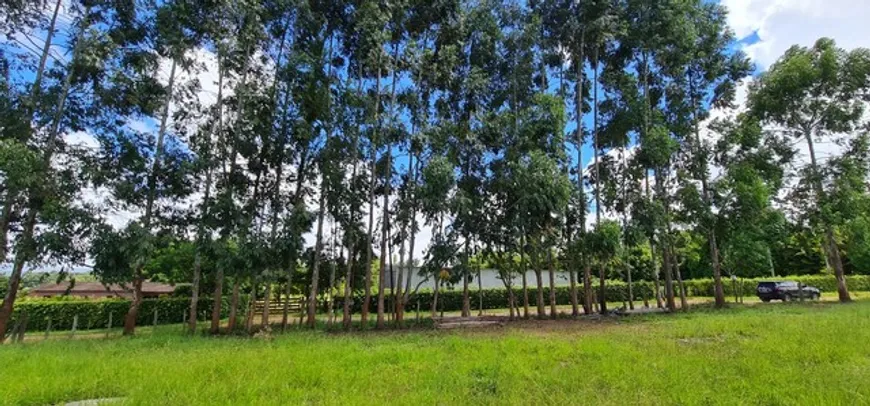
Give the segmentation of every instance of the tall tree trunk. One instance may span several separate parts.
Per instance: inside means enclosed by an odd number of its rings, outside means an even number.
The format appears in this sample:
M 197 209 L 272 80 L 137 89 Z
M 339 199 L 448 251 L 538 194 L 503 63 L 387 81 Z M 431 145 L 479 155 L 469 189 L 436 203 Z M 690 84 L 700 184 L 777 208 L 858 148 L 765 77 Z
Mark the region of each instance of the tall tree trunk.
M 436 274 L 434 290 L 433 293 L 433 298 L 431 306 L 431 316 L 433 319 L 437 317 L 438 301 L 440 281 L 440 276 Z
M 326 322 L 331 326 L 334 322 L 334 299 L 335 277 L 335 271 L 336 265 L 333 261 L 328 268 L 330 268 L 329 277 L 329 286 L 327 292 L 328 297 L 327 306 L 328 321 Z
M 212 183 L 211 138 L 208 137 L 206 149 L 206 180 L 205 191 L 201 209 L 202 217 L 198 235 L 199 239 L 196 250 L 194 267 L 189 322 L 188 330 L 191 334 L 195 333 L 197 322 L 197 309 L 199 298 L 203 249 L 203 240 L 207 238 L 204 226 L 205 221 L 208 217 L 208 212 Z M 218 91 L 215 105 L 218 108 L 216 129 L 218 139 L 223 130 L 222 126 L 223 80 L 223 70 L 221 67 L 221 56 L 218 52 Z M 218 324 L 220 311 L 218 306 Z M 213 333 L 217 333 L 216 328 Z
M 353 249 L 353 243 L 349 242 L 347 247 L 348 253 L 348 259 L 346 269 L 344 292 L 343 315 L 342 324 L 345 329 L 350 329 L 352 324 L 351 303 L 352 298 L 353 268 L 355 255 Z
M 570 291 L 572 310 L 572 317 L 577 318 L 579 315 L 579 304 L 577 286 L 577 275 L 575 271 L 571 269 L 568 270 L 569 275 Z
M 604 314 L 607 313 L 607 308 L 606 285 L 606 267 L 602 265 L 599 265 L 599 292 L 598 296 L 600 313 Z
M 237 275 L 237 277 L 233 278 L 233 286 L 231 295 L 228 324 L 227 326 L 227 330 L 230 334 L 235 330 L 238 319 L 238 310 L 240 291 L 240 279 Z
M 581 32 L 581 38 L 579 50 L 579 57 L 575 63 L 576 78 L 575 105 L 575 111 L 577 124 L 576 128 L 577 156 L 577 182 L 578 192 L 582 200 L 578 202 L 579 208 L 578 223 L 581 231 L 585 232 L 585 223 L 586 205 L 583 186 L 583 171 L 582 148 L 584 141 L 584 128 L 583 119 L 584 115 L 583 94 L 584 82 L 583 73 L 583 69 L 585 65 L 585 27 Z M 591 296 L 591 288 L 587 282 L 588 266 L 586 264 L 583 282 L 584 288 L 584 304 L 583 302 L 584 313 L 591 314 L 591 306 L 589 303 Z M 572 290 L 572 300 L 576 301 L 577 293 L 576 283 Z M 575 315 L 577 314 L 576 304 L 572 310 Z
M 833 227 L 827 218 L 823 218 L 823 222 L 825 234 L 825 241 L 823 245 L 827 256 L 828 262 L 834 269 L 835 276 L 837 280 L 838 297 L 840 302 L 851 302 L 851 297 L 846 282 L 841 256 L 840 258 L 839 248 L 835 238 Z M 804 135 L 807 142 L 814 177 L 813 184 L 816 193 L 816 197 L 819 207 L 823 206 L 826 195 L 822 184 L 821 173 L 818 167 L 812 136 L 812 131 L 809 127 L 804 130 Z
M 542 273 L 539 256 L 537 252 L 537 247 L 534 247 L 535 249 L 532 254 L 532 260 L 533 270 L 535 274 L 537 290 L 536 293 L 537 316 L 540 320 L 546 318 L 546 313 L 543 294 L 544 289 Z
M 392 161 L 391 160 L 391 152 L 388 148 L 386 155 L 387 163 L 386 167 L 385 190 L 383 198 L 381 248 L 381 258 L 379 266 L 379 280 L 377 310 L 377 328 L 382 330 L 385 326 L 385 287 L 386 265 L 388 258 L 389 220 L 389 194 L 391 193 L 390 186 Z
M 584 288 L 584 313 L 588 315 L 593 313 L 593 295 L 591 270 L 591 266 L 588 261 L 584 266 L 583 284 Z
M 272 284 L 266 281 L 265 286 L 265 290 L 263 300 L 264 305 L 261 317 L 261 326 L 264 328 L 268 327 L 270 323 L 269 319 L 270 317 L 270 310 L 272 290 Z
M 600 187 L 601 181 L 600 177 L 599 160 L 600 153 L 598 117 L 598 71 L 599 67 L 598 60 L 599 53 L 598 48 L 596 45 L 593 67 L 593 127 L 593 136 L 594 170 L 596 179 L 594 188 L 596 209 L 595 208 L 596 220 L 596 227 L 600 224 L 601 217 L 600 194 Z
M 416 234 L 417 225 L 416 220 L 417 199 L 414 191 L 417 184 L 417 175 L 418 171 L 414 162 L 415 156 L 412 144 L 411 148 L 410 161 L 409 166 L 411 171 L 411 177 L 412 187 L 410 188 L 411 200 L 411 221 L 409 237 L 408 266 L 408 273 L 404 292 L 403 309 L 407 305 L 410 298 L 410 288 L 412 276 L 412 271 L 414 268 L 414 254 Z
M 627 193 L 628 173 L 628 166 L 625 157 L 625 147 L 621 147 L 620 150 L 621 166 L 622 176 L 621 183 L 623 206 L 622 212 L 623 222 L 623 229 L 627 230 L 629 225 L 628 220 L 628 197 Z M 625 260 L 624 267 L 625 265 L 628 293 L 628 305 L 630 310 L 634 310 L 634 298 L 632 278 L 632 265 Z M 621 239 L 623 246 L 626 246 L 625 232 L 623 232 Z
M 468 276 L 466 272 L 462 277 L 463 283 L 463 298 L 461 316 L 464 317 L 470 317 L 470 308 L 469 285 Z
M 673 312 L 676 308 L 673 285 L 672 268 L 670 255 L 668 255 L 667 248 L 668 244 L 663 241 L 662 247 L 663 269 L 665 276 L 665 298 L 667 309 Z
M 176 67 L 177 63 L 174 57 L 169 74 L 168 90 L 164 104 L 154 157 L 148 179 L 148 191 L 145 208 L 145 212 L 142 221 L 144 229 L 150 233 L 153 214 L 153 208 L 156 198 L 157 177 L 160 170 L 160 160 L 162 157 L 166 130 L 175 79 Z M 141 258 L 135 266 L 133 278 L 133 299 L 125 319 L 124 330 L 123 335 L 129 335 L 134 334 L 137 315 L 142 298 L 141 286 L 144 278 L 143 271 L 145 263 L 145 259 Z
M 375 194 L 376 174 L 377 148 L 377 133 L 379 128 L 380 94 L 381 68 L 379 59 L 378 62 L 377 75 L 376 82 L 374 121 L 375 135 L 372 141 L 371 162 L 370 169 L 371 177 L 370 181 L 369 202 L 368 242 L 367 261 L 365 280 L 365 284 L 364 301 L 362 305 L 361 318 L 361 324 L 362 328 L 367 328 L 368 317 L 371 299 L 371 271 L 373 255 L 374 219 Z
M 252 333 L 253 326 L 253 322 L 255 315 L 255 310 L 257 299 L 258 286 L 258 282 L 255 280 L 253 284 L 251 294 L 249 298 L 248 303 L 245 314 L 245 330 L 248 334 Z
M 469 241 L 467 235 L 464 245 L 465 245 L 464 252 L 465 250 L 465 256 L 463 273 L 462 277 L 463 287 L 463 295 L 461 317 L 470 317 L 470 308 L 469 285 L 468 276 L 470 259 L 468 255 L 469 250 L 468 249 Z
M 316 237 L 313 263 L 312 268 L 312 275 L 311 288 L 308 299 L 307 308 L 307 318 L 306 323 L 309 327 L 314 328 L 316 324 L 317 299 L 319 276 L 320 258 L 322 247 L 323 227 L 326 197 L 326 184 L 327 180 L 325 174 L 321 180 L 322 183 L 321 188 L 320 199 L 317 222 Z
M 552 251 L 548 249 L 548 261 L 549 291 L 550 313 L 550 317 L 555 320 L 557 316 L 556 289 L 555 282 L 555 264 L 552 257 Z
M 654 281 L 655 297 L 657 304 L 657 308 L 662 309 L 663 305 L 661 293 L 660 279 L 659 275 L 660 271 L 657 263 L 655 260 L 655 248 L 652 242 L 650 242 L 651 254 L 653 261 L 653 271 Z
M 400 242 L 399 259 L 399 263 L 396 287 L 393 292 L 395 309 L 395 318 L 396 322 L 399 327 L 403 326 L 404 293 L 403 291 L 404 275 L 404 250 L 405 248 L 404 241 Z
M 483 316 L 483 311 L 484 303 L 483 294 L 484 294 L 482 286 L 481 271 L 480 267 L 478 267 L 477 272 L 478 290 L 479 308 L 479 312 L 478 316 Z
M 361 328 L 368 328 L 368 317 L 371 300 L 373 247 L 374 241 L 373 237 L 375 196 L 376 151 L 372 149 L 372 154 L 370 168 L 371 177 L 370 181 L 369 200 L 369 217 L 367 235 L 367 247 L 364 288 L 364 298 L 361 309 Z
M 715 307 L 720 308 L 725 306 L 725 297 L 721 274 L 721 268 L 719 254 L 719 250 L 714 228 L 712 224 L 705 224 L 708 240 L 713 270 Z M 702 187 L 702 196 L 708 216 L 713 214 L 708 211 L 712 209 L 712 203 L 709 192 L 707 174 L 707 164 L 706 159 L 702 159 L 698 162 L 699 166 L 697 177 L 700 179 Z M 692 96 L 693 115 L 695 140 L 697 145 L 698 153 L 699 157 L 703 151 L 700 135 L 697 100 Z M 694 86 L 689 90 L 694 94 Z
M 348 259 L 346 271 L 344 296 L 343 311 L 343 325 L 345 329 L 350 329 L 352 325 L 352 318 L 351 305 L 353 286 L 353 269 L 355 258 L 355 254 L 354 250 L 356 238 L 355 228 L 352 226 L 344 233 L 347 240 Z M 352 167 L 351 185 L 351 192 L 356 192 L 356 182 L 358 165 L 356 157 L 354 156 Z M 359 138 L 358 134 L 354 133 L 352 154 L 356 154 L 359 146 Z M 360 92 L 362 85 L 361 77 L 357 91 Z M 355 214 L 352 214 L 352 219 L 356 218 Z
M 11 318 L 24 267 L 34 254 L 29 249 L 34 243 L 34 233 L 42 203 L 41 189 L 32 189 L 28 201 L 28 212 L 22 229 L 19 243 L 22 248 L 16 254 L 12 272 L 9 278 L 7 291 L 0 309 L 0 343 L 2 343 L 9 322 Z M 41 167 L 46 171 L 50 170 L 52 157 L 57 146 L 62 118 L 65 111 L 65 105 L 71 86 L 73 73 L 71 69 L 66 74 L 60 96 L 57 101 L 51 129 L 47 138 Z M 0 260 L 5 260 L 6 240 L 11 213 L 12 197 L 4 203 L 9 207 L 9 218 L 4 218 L 2 226 L 7 228 L 0 230 L 3 255 Z M 83 22 L 76 35 L 76 41 L 73 51 L 71 60 L 75 61 L 79 55 L 81 41 L 87 24 Z M 51 46 L 50 39 L 53 33 L 57 15 L 61 2 L 58 0 L 56 5 L 47 39 L 46 47 Z M 41 75 L 34 83 L 33 95 L 38 96 L 41 85 Z M 40 75 L 44 69 L 44 59 L 37 73 Z M 90 7 L 85 8 L 85 16 L 89 15 Z M 48 52 L 47 47 L 44 52 L 43 60 Z M 7 209 L 4 205 L 4 216 Z
M 634 310 L 634 294 L 632 278 L 632 268 L 630 264 L 626 264 L 627 277 L 628 283 L 628 302 L 630 310 Z
M 642 52 L 642 69 L 643 91 L 645 107 L 643 117 L 643 137 L 646 138 L 649 133 L 649 122 L 652 111 L 652 106 L 650 102 L 649 92 L 649 67 L 647 51 L 644 49 Z M 654 279 L 655 295 L 657 303 L 657 308 L 663 308 L 660 285 L 659 270 L 656 259 L 656 249 L 654 241 L 654 236 L 649 236 L 650 253 L 653 264 L 654 272 Z M 649 180 L 650 176 L 647 169 L 644 174 L 645 192 L 648 199 L 651 199 L 650 193 Z
M 190 334 L 194 334 L 196 332 L 197 320 L 197 310 L 199 298 L 199 291 L 200 287 L 202 255 L 198 249 L 195 256 L 192 282 L 191 287 L 191 300 L 189 308 L 188 323 L 188 330 Z
M 527 271 L 524 266 L 522 274 L 522 280 L 523 302 L 523 318 L 527 319 L 530 317 L 529 312 L 529 297 L 527 275 Z
M 389 239 L 391 224 L 389 216 L 389 195 L 391 191 L 392 165 L 391 145 L 387 141 L 387 163 L 385 183 L 385 191 L 383 213 L 383 235 L 385 239 L 382 243 L 388 246 L 390 264 L 389 269 L 390 274 L 389 278 L 392 300 L 392 310 L 398 310 L 396 303 L 401 302 L 402 297 L 397 297 L 393 269 L 392 244 L 389 243 Z M 391 85 L 389 115 L 388 119 L 392 128 L 395 117 L 396 91 L 397 76 L 400 64 L 399 61 L 399 42 L 394 42 L 392 59 L 393 63 L 391 75 L 392 76 Z M 384 288 L 379 289 L 379 310 L 382 318 L 385 311 L 381 303 L 384 299 Z M 384 275 L 384 262 L 381 265 L 381 279 Z M 382 323 L 379 323 L 378 328 L 382 327 Z M 383 282 L 380 286 L 384 286 Z
M 678 261 L 674 260 L 675 266 L 675 270 L 680 291 L 681 310 L 685 312 L 689 307 L 687 300 L 687 294 L 685 285 L 684 285 L 679 264 Z
M 524 232 L 521 238 L 520 248 L 522 279 L 523 301 L 524 306 L 523 317 L 527 320 L 530 316 L 529 309 L 530 305 L 527 276 L 528 269 L 525 249 L 526 249 L 527 238 Z
M 210 331 L 213 334 L 218 334 L 220 327 L 220 319 L 222 303 L 221 298 L 225 273 L 223 268 L 219 266 L 216 282 L 212 312 L 212 320 Z M 229 183 L 235 176 L 237 167 L 236 162 L 238 147 L 237 139 L 234 135 L 231 139 L 224 140 L 230 145 L 230 153 L 226 160 L 229 164 L 229 172 L 228 174 L 224 164 L 223 173 L 224 180 Z M 244 88 L 247 82 L 249 61 L 249 49 L 245 53 L 245 59 L 242 70 L 242 76 L 236 90 L 237 98 L 237 104 L 236 109 L 240 112 L 244 106 Z M 235 327 L 236 322 L 235 317 L 235 305 L 231 304 L 230 313 L 232 316 L 228 322 L 228 326 L 227 331 L 231 332 Z M 221 239 L 221 243 L 226 244 L 235 225 L 233 224 L 224 229 Z M 234 188 L 231 186 L 227 188 L 227 201 L 233 201 Z M 238 282 L 237 278 L 233 285 L 235 290 Z
M 509 320 L 513 321 L 517 316 L 515 312 L 516 306 L 516 301 L 512 283 L 507 286 L 508 291 L 509 307 Z
M 222 307 L 222 296 L 224 277 L 223 267 L 219 265 L 215 280 L 215 287 L 213 295 L 213 301 L 211 322 L 210 331 L 211 334 L 215 334 L 219 333 Z
M 546 313 L 543 295 L 544 288 L 543 283 L 542 272 L 540 268 L 536 262 L 534 271 L 536 279 L 537 289 L 536 293 L 537 313 L 537 318 L 542 319 L 546 317 Z
M 601 217 L 600 187 L 601 182 L 600 173 L 600 152 L 599 133 L 598 118 L 599 112 L 598 91 L 599 49 L 600 45 L 596 44 L 594 55 L 593 68 L 593 135 L 594 169 L 596 181 L 594 191 L 595 195 L 596 215 L 596 226 L 600 225 Z M 606 267 L 602 264 L 598 264 L 599 270 L 599 292 L 598 296 L 600 313 L 607 313 L 606 296 Z
M 40 96 L 42 88 L 42 79 L 46 69 L 47 61 L 56 29 L 57 18 L 61 8 L 62 0 L 57 0 L 55 4 L 54 9 L 47 32 L 39 63 L 35 73 L 35 78 L 31 88 L 31 93 L 27 99 L 25 104 L 26 114 L 28 118 L 28 126 L 32 125 L 36 108 L 35 104 Z M 14 188 L 7 185 L 6 194 L 3 204 L 4 205 L 0 219 L 0 261 L 5 261 L 8 251 L 8 234 L 10 225 L 15 212 L 13 208 L 18 191 Z M 32 130 L 31 128 L 28 133 L 28 139 Z M 1 337 L 4 330 L 0 330 Z

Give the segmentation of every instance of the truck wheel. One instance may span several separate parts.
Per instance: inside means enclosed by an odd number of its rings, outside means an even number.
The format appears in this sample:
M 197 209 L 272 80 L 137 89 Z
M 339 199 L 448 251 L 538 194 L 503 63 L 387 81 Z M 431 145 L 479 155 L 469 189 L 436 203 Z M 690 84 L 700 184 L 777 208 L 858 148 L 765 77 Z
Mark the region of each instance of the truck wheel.
M 783 297 L 783 302 L 788 302 L 792 301 L 792 298 L 790 294 L 785 294 Z
M 811 300 L 816 301 L 818 301 L 820 299 L 820 295 L 817 293 L 813 293 L 811 296 Z
M 761 300 L 765 303 L 768 303 L 772 300 L 770 299 L 763 299 Z

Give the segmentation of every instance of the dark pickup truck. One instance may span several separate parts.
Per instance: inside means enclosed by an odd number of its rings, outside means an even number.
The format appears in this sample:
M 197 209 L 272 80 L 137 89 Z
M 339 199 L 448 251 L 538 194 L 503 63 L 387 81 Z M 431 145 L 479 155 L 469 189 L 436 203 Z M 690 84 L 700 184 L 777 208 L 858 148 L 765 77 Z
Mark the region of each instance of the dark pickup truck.
M 820 289 L 805 285 L 801 286 L 798 282 L 790 281 L 770 281 L 768 282 L 760 282 L 757 287 L 757 295 L 763 302 L 767 302 L 774 300 L 790 301 L 801 298 L 813 300 L 818 300 L 820 296 Z

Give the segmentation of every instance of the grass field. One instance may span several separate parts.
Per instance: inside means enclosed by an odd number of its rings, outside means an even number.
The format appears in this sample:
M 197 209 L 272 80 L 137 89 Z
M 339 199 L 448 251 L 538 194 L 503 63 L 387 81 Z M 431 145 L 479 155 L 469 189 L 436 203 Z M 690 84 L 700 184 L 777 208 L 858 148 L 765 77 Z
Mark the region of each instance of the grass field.
M 123 396 L 128 404 L 471 404 L 814 404 L 870 404 L 870 300 L 844 305 L 825 303 L 767 304 L 735 307 L 722 311 L 697 310 L 684 314 L 634 316 L 617 320 L 595 321 L 525 321 L 498 328 L 458 331 L 422 331 L 340 334 L 317 332 L 295 332 L 270 339 L 183 337 L 177 329 L 168 329 L 130 339 L 65 340 L 0 346 L 0 404 L 51 404 L 86 399 Z

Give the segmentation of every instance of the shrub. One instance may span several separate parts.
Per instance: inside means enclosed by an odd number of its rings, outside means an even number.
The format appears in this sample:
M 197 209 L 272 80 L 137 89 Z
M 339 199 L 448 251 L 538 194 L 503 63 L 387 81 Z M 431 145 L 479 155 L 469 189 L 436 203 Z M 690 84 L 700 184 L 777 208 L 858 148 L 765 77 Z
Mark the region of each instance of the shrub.
M 44 331 L 51 319 L 52 330 L 71 330 L 74 318 L 78 314 L 78 329 L 83 330 L 105 328 L 112 314 L 112 327 L 122 327 L 131 301 L 120 299 L 94 300 L 72 299 L 57 300 L 53 299 L 22 301 L 16 304 L 10 326 L 14 325 L 25 312 L 27 316 L 27 331 Z M 137 326 L 152 325 L 154 321 L 154 312 L 157 311 L 157 324 L 166 324 L 181 323 L 189 314 L 190 299 L 184 298 L 143 299 L 137 318 Z M 198 320 L 210 320 L 212 307 L 212 298 L 203 297 L 198 304 Z M 230 297 L 223 297 L 222 316 L 226 316 L 229 312 Z M 247 300 L 243 296 L 240 300 L 240 311 L 243 315 Z
M 809 276 L 745 279 L 738 280 L 742 283 L 744 296 L 753 296 L 756 285 L 761 280 L 791 280 L 819 288 L 822 292 L 836 292 L 836 278 L 830 275 Z M 508 297 L 506 288 L 491 288 L 482 290 L 484 309 L 508 308 Z M 459 311 L 462 307 L 462 289 L 442 289 L 439 293 L 438 301 L 439 310 L 450 311 Z M 713 296 L 713 279 L 696 279 L 684 281 L 688 296 Z M 628 299 L 627 284 L 622 281 L 608 280 L 606 288 L 606 297 L 609 302 L 620 302 Z M 429 312 L 434 294 L 431 290 L 420 290 L 411 299 L 405 311 L 415 311 L 419 300 L 421 312 Z M 633 282 L 634 301 L 642 301 L 644 297 L 654 303 L 654 283 L 647 281 Z M 870 291 L 870 276 L 856 275 L 847 277 L 847 283 L 851 291 Z M 556 286 L 556 299 L 558 304 L 565 305 L 570 303 L 570 286 Z M 723 279 L 723 285 L 726 296 L 734 296 L 734 286 L 729 279 Z M 479 302 L 478 290 L 471 290 L 471 310 L 478 310 Z M 356 313 L 361 310 L 363 297 L 360 293 L 355 296 L 352 308 Z M 528 287 L 530 306 L 536 306 L 537 287 Z M 522 289 L 514 287 L 517 305 L 522 306 Z M 584 299 L 582 285 L 578 285 L 578 304 L 582 305 Z M 544 295 L 545 304 L 549 305 L 549 287 L 544 286 Z M 372 295 L 370 309 L 374 312 L 376 308 L 377 295 Z M 343 305 L 343 298 L 339 296 L 336 300 L 336 309 L 341 309 Z M 674 281 L 675 296 L 679 295 L 677 282 Z M 593 283 L 594 292 L 598 292 L 598 283 Z M 388 294 L 385 299 L 390 304 L 392 296 Z M 662 279 L 660 287 L 664 291 L 664 283 Z

